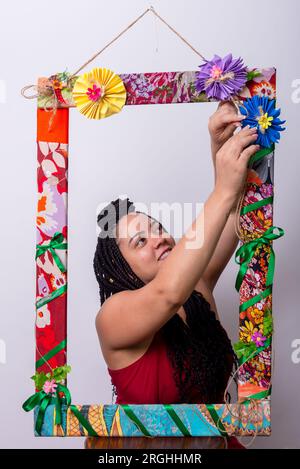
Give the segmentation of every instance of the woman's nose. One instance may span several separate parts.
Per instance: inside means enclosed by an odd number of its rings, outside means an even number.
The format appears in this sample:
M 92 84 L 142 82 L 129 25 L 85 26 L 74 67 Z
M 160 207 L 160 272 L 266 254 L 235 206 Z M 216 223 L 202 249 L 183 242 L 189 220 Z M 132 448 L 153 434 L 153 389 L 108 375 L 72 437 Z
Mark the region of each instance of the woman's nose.
M 163 244 L 166 244 L 166 240 L 164 238 L 160 237 L 155 237 L 153 240 L 154 247 L 157 249 L 158 248 Z

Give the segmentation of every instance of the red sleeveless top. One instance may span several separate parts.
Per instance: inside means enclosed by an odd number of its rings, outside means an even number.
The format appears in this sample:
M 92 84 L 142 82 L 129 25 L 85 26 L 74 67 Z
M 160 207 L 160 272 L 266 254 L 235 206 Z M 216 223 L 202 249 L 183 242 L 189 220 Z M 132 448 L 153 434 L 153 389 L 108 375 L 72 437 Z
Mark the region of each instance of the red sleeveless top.
M 113 370 L 108 368 L 112 383 L 116 387 L 117 395 L 116 404 L 171 404 L 182 403 L 178 392 L 173 374 L 173 369 L 169 358 L 167 355 L 167 349 L 160 330 L 155 335 L 150 345 L 144 354 L 130 365 L 119 369 Z M 246 449 L 238 440 L 235 436 L 227 437 L 228 448 L 237 449 Z M 198 390 L 191 390 L 189 398 L 189 402 L 194 403 L 202 403 Z
M 114 370 L 108 368 L 112 384 L 115 385 L 117 394 L 116 404 L 169 404 L 180 403 L 180 398 L 173 374 L 173 368 L 167 353 L 167 349 L 160 330 L 155 335 L 150 345 L 144 354 L 133 363 L 125 367 Z M 198 390 L 192 391 L 190 397 L 192 403 L 202 402 Z

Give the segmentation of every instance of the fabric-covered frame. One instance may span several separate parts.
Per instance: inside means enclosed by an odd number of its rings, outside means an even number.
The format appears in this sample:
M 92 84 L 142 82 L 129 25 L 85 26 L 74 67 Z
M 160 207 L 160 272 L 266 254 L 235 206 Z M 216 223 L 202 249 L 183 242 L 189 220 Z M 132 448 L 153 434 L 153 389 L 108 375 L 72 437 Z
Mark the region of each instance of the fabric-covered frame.
M 53 400 L 45 405 L 41 431 L 35 435 L 48 436 L 178 436 L 270 435 L 270 397 L 272 337 L 271 331 L 267 342 L 248 357 L 244 355 L 240 360 L 243 365 L 239 371 L 238 402 L 231 404 L 214 404 L 134 405 L 126 406 L 113 404 L 83 405 L 72 405 L 68 400 L 60 402 L 61 407 Z M 36 299 L 36 370 L 47 373 L 50 366 L 54 369 L 67 363 L 67 253 L 68 145 L 69 109 L 75 106 L 70 91 L 56 87 L 51 98 L 38 97 L 37 120 L 37 183 L 38 191 L 37 214 Z M 273 179 L 274 147 L 260 151 L 252 157 L 244 198 L 240 214 L 240 227 L 244 237 L 249 241 L 262 236 L 273 224 Z M 187 72 L 177 72 L 119 75 L 125 84 L 127 94 L 126 105 L 208 102 L 205 94 L 198 94 L 195 88 L 195 71 Z M 270 242 L 256 244 L 250 263 L 240 283 L 239 332 L 241 343 L 247 343 L 247 335 L 253 326 L 251 319 L 257 317 L 257 321 L 271 316 L 272 300 L 272 284 L 267 286 L 266 274 L 270 260 Z M 258 76 L 253 75 L 240 95 L 241 99 L 267 92 L 270 98 L 275 98 L 276 72 L 274 68 L 260 70 Z M 139 94 L 139 87 L 132 86 L 138 79 L 141 86 L 151 89 L 148 98 Z M 35 426 L 40 417 L 41 403 L 35 409 Z M 49 83 L 48 78 L 39 78 L 38 87 Z

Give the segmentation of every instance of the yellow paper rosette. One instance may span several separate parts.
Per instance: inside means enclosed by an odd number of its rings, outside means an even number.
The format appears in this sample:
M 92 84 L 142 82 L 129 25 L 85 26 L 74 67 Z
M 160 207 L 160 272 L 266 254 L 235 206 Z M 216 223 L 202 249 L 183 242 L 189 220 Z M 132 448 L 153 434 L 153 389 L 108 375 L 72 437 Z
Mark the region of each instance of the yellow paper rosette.
M 74 85 L 73 92 L 73 99 L 76 106 L 82 114 L 91 119 L 99 119 L 107 117 L 120 111 L 124 105 L 126 100 L 126 90 L 123 82 L 119 76 L 110 70 L 105 68 L 94 68 L 94 69 L 79 76 Z

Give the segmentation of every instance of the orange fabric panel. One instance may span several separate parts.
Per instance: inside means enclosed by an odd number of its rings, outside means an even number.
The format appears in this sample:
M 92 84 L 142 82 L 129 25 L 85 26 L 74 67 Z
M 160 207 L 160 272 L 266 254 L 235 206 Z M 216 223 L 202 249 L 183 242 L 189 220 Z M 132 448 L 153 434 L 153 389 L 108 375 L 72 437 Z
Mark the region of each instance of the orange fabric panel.
M 49 122 L 53 114 L 51 109 L 47 111 L 43 109 L 37 108 L 37 141 L 53 142 L 62 143 L 68 143 L 69 114 L 69 108 L 61 108 L 57 109 L 56 113 L 53 119 L 51 126 L 49 130 Z

